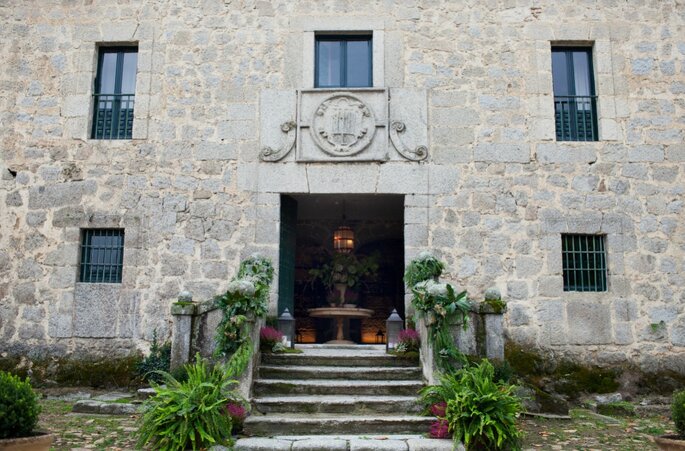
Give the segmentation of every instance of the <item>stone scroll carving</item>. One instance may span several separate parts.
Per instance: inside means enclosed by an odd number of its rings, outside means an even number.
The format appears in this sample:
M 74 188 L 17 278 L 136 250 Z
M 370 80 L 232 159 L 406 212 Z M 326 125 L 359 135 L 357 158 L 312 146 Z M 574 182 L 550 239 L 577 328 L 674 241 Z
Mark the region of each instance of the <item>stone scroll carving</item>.
M 295 121 L 287 121 L 280 125 L 282 132 L 286 133 L 286 142 L 282 147 L 275 149 L 268 146 L 263 147 L 260 153 L 260 159 L 263 161 L 278 161 L 285 157 L 293 149 L 296 139 L 296 131 L 297 127 Z
M 428 150 L 426 146 L 420 145 L 413 149 L 405 145 L 401 140 L 399 134 L 404 132 L 406 129 L 405 123 L 401 121 L 392 121 L 389 132 L 391 141 L 395 149 L 405 158 L 409 160 L 416 161 L 424 160 L 427 156 Z

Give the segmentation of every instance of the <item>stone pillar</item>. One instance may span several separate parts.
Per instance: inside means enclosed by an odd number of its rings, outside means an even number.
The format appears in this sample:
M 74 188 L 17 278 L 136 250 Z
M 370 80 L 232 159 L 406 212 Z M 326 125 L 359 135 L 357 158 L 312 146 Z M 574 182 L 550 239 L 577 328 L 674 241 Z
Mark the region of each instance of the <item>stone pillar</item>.
M 504 343 L 503 320 L 503 315 L 504 311 L 496 313 L 483 313 L 484 318 L 485 336 L 485 357 L 491 360 L 504 360 Z
M 170 368 L 171 372 L 187 363 L 190 359 L 193 316 L 195 315 L 196 306 L 192 301 L 192 297 L 189 292 L 184 292 L 179 295 L 178 302 L 172 304 L 171 309 L 171 313 L 173 318 L 171 356 Z

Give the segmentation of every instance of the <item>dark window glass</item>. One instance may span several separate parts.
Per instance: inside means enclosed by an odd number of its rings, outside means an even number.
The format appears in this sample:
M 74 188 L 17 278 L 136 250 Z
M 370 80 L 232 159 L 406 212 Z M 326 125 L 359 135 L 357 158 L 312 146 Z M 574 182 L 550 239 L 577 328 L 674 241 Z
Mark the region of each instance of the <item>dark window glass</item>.
M 122 277 L 124 237 L 124 230 L 120 229 L 84 229 L 82 235 L 80 273 L 79 282 L 100 283 L 121 283 Z
M 605 248 L 605 236 L 601 235 L 562 234 L 563 291 L 607 291 L 607 272 Z
M 97 139 L 131 139 L 134 113 L 135 87 L 137 63 L 137 47 L 101 47 L 99 51 L 98 68 L 95 82 L 94 107 L 92 138 Z
M 596 105 L 596 98 L 594 88 L 591 48 L 577 48 L 555 47 L 552 50 L 552 68 L 555 109 L 556 136 L 558 141 L 594 141 L 598 140 Z
M 372 40 L 370 36 L 330 36 L 325 35 L 316 37 L 315 87 L 372 87 Z

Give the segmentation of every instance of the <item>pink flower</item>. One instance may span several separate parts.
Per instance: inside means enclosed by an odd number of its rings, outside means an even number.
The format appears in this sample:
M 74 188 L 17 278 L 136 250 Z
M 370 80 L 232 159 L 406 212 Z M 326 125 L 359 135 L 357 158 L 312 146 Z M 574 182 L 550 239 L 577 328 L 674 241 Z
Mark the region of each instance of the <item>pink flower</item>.
M 450 435 L 447 421 L 443 419 L 440 419 L 431 424 L 429 433 L 431 438 L 442 439 L 450 438 Z
M 444 401 L 432 405 L 430 409 L 431 412 L 434 416 L 444 418 L 446 410 L 447 405 Z
M 235 403 L 230 402 L 226 406 L 227 414 L 231 417 L 233 424 L 242 424 L 242 423 L 246 417 L 247 413 L 246 409 L 242 405 Z
M 262 327 L 260 331 L 260 339 L 262 343 L 270 344 L 272 346 L 278 342 L 280 342 L 283 336 L 281 332 L 274 328 L 266 326 L 268 327 Z

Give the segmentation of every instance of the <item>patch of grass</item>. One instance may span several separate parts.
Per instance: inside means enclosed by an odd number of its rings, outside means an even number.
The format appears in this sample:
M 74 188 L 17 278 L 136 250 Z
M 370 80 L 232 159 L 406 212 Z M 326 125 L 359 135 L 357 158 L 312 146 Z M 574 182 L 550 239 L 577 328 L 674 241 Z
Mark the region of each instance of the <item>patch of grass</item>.
M 603 404 L 597 405 L 597 412 L 604 415 L 612 416 L 627 417 L 631 417 L 636 415 L 635 406 L 628 402 L 622 401 Z

